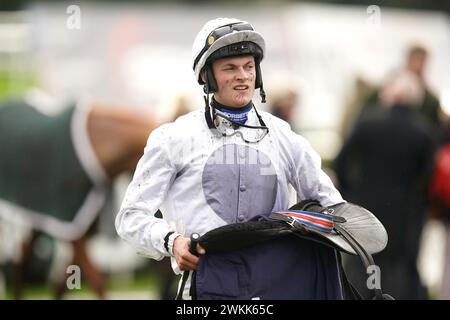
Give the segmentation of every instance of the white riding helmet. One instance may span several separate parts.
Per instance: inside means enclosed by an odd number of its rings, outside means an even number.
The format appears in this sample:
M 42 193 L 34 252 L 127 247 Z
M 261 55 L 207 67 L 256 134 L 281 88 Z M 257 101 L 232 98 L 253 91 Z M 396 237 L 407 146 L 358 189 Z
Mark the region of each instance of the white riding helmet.
M 261 74 L 260 72 L 259 63 L 262 59 L 265 53 L 265 42 L 262 36 L 256 32 L 251 24 L 242 20 L 231 18 L 219 18 L 208 21 L 197 35 L 193 43 L 192 54 L 193 67 L 196 78 L 199 84 L 205 84 L 200 75 L 205 66 L 211 62 L 218 59 L 232 56 L 247 55 L 252 55 L 255 57 L 257 68 L 256 83 L 255 87 L 258 88 L 262 86 Z M 209 92 L 214 92 L 215 79 L 207 80 L 212 81 L 213 87 L 208 84 Z M 211 73 L 210 78 L 214 76 Z

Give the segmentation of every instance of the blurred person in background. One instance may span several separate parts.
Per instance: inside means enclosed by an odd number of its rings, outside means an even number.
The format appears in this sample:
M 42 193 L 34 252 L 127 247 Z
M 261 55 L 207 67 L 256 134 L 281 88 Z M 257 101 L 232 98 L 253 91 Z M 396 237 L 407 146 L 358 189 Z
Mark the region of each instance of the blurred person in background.
M 398 299 L 427 299 L 427 292 L 422 284 L 416 266 L 421 232 L 425 221 L 427 206 L 427 188 L 431 170 L 434 151 L 434 144 L 429 123 L 417 112 L 417 108 L 423 108 L 423 101 L 425 94 L 422 81 L 416 73 L 405 70 L 389 80 L 381 91 L 380 98 L 384 107 L 379 106 L 377 112 L 369 112 L 359 121 L 335 160 L 335 169 L 343 196 L 350 201 L 357 203 L 371 210 L 385 226 L 390 237 L 388 245 L 384 252 L 376 255 L 377 263 L 382 268 L 381 284 Z M 359 262 L 352 257 L 348 257 L 346 267 L 350 281 L 358 285 L 360 293 L 367 296 L 368 292 L 364 281 L 357 281 L 357 275 L 361 273 Z
M 403 70 L 411 73 L 415 75 L 423 92 L 423 97 L 421 103 L 416 108 L 432 125 L 438 134 L 441 129 L 443 112 L 442 112 L 439 101 L 435 95 L 433 94 L 428 85 L 425 78 L 425 74 L 427 63 L 429 56 L 428 50 L 423 46 L 418 44 L 414 44 L 408 49 L 404 63 Z M 371 108 L 378 107 L 384 103 L 384 102 L 380 94 L 380 90 L 375 90 L 362 105 L 364 112 Z M 394 73 L 401 72 L 401 70 L 396 72 Z
M 440 291 L 438 294 L 440 299 L 450 299 L 450 122 L 447 118 L 447 124 L 445 128 L 443 137 L 439 144 L 439 148 L 436 154 L 434 164 L 433 173 L 430 184 L 430 190 L 429 190 L 431 205 L 431 218 L 437 219 L 442 222 L 445 228 L 444 256 L 444 260 L 442 280 Z
M 298 95 L 293 88 L 288 87 L 288 85 L 272 90 L 268 101 L 270 104 L 269 111 L 275 116 L 285 121 L 290 124 L 293 131 L 298 133 L 295 123 L 295 114 L 297 107 L 299 98 Z
M 340 122 L 339 132 L 343 140 L 347 139 L 351 132 L 356 122 L 360 116 L 362 106 L 366 101 L 370 95 L 372 95 L 376 87 L 376 86 L 369 82 L 361 75 L 357 75 L 354 80 L 353 87 L 349 99 L 345 102 L 344 107 L 344 112 L 341 123 Z

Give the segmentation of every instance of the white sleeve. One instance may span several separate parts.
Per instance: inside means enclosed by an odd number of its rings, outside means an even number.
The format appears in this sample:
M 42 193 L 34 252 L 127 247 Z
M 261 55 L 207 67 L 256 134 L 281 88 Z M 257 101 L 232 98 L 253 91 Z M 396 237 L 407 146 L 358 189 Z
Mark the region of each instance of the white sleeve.
M 174 231 L 165 220 L 155 217 L 154 215 L 165 199 L 168 190 L 176 174 L 176 169 L 167 152 L 166 142 L 161 132 L 157 129 L 152 132 L 149 138 L 142 157 L 138 163 L 134 176 L 127 190 L 119 212 L 115 221 L 115 226 L 118 233 L 122 238 L 136 248 L 139 254 L 158 260 L 160 260 L 165 256 L 170 256 L 164 246 L 164 238 L 169 231 Z
M 328 206 L 339 203 L 345 202 L 337 189 L 336 189 L 328 175 L 321 169 L 321 159 L 318 153 L 314 150 L 306 139 L 299 135 L 292 132 L 291 136 L 293 144 L 293 148 L 292 153 L 294 162 L 292 166 L 291 179 L 291 183 L 297 192 L 300 200 L 310 199 L 319 201 L 322 206 Z

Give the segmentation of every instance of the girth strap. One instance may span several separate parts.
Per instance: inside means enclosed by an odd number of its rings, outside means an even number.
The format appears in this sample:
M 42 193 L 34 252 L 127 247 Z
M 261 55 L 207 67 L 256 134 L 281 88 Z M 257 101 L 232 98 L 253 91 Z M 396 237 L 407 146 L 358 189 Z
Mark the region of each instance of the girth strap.
M 336 225 L 334 229 L 338 233 L 348 242 L 357 253 L 361 260 L 364 265 L 366 272 L 370 266 L 376 266 L 376 265 L 371 254 L 368 253 L 345 229 L 338 225 Z M 379 288 L 376 287 L 372 289 L 375 296 L 372 298 L 375 300 L 394 300 L 394 298 L 387 294 L 383 294 L 380 284 Z

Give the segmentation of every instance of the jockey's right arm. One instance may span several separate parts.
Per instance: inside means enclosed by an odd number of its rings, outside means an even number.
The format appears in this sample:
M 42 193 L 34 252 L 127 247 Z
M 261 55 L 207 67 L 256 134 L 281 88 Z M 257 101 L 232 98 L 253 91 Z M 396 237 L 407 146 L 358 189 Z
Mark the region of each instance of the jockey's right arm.
M 119 235 L 136 249 L 138 253 L 153 259 L 160 260 L 167 256 L 173 256 L 173 243 L 179 235 L 165 220 L 155 217 L 155 214 L 163 202 L 167 194 L 169 188 L 175 178 L 177 171 L 167 152 L 167 145 L 161 127 L 154 130 L 150 135 L 144 150 L 144 154 L 138 163 L 132 180 L 127 190 L 119 212 L 115 220 L 115 226 Z

